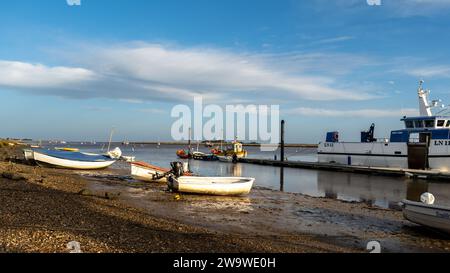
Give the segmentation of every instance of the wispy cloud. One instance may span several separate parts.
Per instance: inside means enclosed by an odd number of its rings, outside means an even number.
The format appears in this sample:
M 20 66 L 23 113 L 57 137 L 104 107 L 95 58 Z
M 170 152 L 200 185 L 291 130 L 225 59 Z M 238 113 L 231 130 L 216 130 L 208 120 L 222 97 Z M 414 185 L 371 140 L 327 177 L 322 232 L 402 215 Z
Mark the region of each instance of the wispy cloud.
M 306 116 L 329 117 L 369 117 L 373 118 L 386 117 L 412 116 L 418 115 L 417 109 L 395 109 L 397 110 L 389 109 L 369 109 L 347 110 L 341 110 L 325 109 L 315 108 L 299 107 L 291 110 L 287 110 L 286 113 L 290 114 Z
M 88 50 L 68 50 L 76 53 L 76 67 L 51 67 L 40 64 L 31 64 L 23 62 L 0 62 L 0 85 L 14 89 L 38 91 L 43 94 L 82 98 L 94 98 L 103 97 L 119 99 L 131 102 L 155 100 L 172 101 L 189 101 L 196 96 L 203 96 L 205 100 L 222 100 L 226 98 L 238 98 L 247 99 L 272 98 L 290 100 L 363 100 L 373 98 L 371 94 L 348 88 L 331 75 L 316 77 L 310 76 L 306 67 L 301 71 L 293 71 L 288 63 L 259 54 L 229 52 L 224 50 L 209 48 L 177 48 L 158 44 L 137 43 L 120 46 L 100 47 L 91 46 Z M 300 61 L 297 65 L 303 65 Z
M 449 78 L 450 76 L 450 66 L 440 65 L 436 65 L 434 66 L 428 66 L 411 69 L 406 71 L 407 73 L 408 74 L 421 78 L 425 77 L 430 78 L 438 77 L 441 78 Z
M 352 36 L 337 36 L 339 37 L 328 38 L 319 40 L 314 43 L 319 44 L 328 44 L 342 42 L 350 40 L 352 40 L 355 38 Z

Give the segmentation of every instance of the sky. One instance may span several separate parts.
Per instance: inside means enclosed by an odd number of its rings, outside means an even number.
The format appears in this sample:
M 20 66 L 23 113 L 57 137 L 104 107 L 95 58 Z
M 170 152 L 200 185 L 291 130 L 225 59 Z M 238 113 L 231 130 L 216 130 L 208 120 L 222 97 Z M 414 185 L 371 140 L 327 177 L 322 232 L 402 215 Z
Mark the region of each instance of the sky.
M 81 5 L 68 5 L 66 0 L 18 0 L 2 2 L 0 9 L 0 137 L 102 141 L 108 139 L 110 130 L 114 127 L 117 141 L 171 140 L 171 127 L 176 119 L 171 116 L 171 109 L 178 104 L 192 105 L 194 97 L 202 96 L 205 104 L 279 105 L 282 119 L 286 119 L 286 141 L 294 143 L 317 143 L 323 140 L 327 131 L 339 131 L 343 140 L 358 141 L 360 131 L 369 129 L 371 123 L 376 123 L 376 137 L 388 137 L 391 130 L 402 128 L 400 117 L 418 114 L 417 86 L 420 79 L 425 80 L 425 87 L 432 90 L 432 97 L 450 103 L 450 15 L 450 0 L 380 0 L 381 5 L 368 5 L 367 0 L 226 0 L 209 1 L 205 0 L 154 1 L 140 0 L 81 0 Z

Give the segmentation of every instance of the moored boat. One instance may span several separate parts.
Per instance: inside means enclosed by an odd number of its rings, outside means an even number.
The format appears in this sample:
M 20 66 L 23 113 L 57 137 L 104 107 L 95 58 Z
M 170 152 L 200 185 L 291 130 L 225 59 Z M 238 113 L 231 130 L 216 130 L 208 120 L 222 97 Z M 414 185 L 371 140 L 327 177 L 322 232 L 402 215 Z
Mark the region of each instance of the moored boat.
M 449 107 L 443 107 L 439 101 L 428 102 L 429 91 L 422 90 L 423 81 L 421 81 L 419 87 L 418 92 L 420 116 L 414 117 L 405 117 L 401 120 L 406 124 L 404 129 L 392 131 L 389 139 L 384 139 L 380 140 L 374 137 L 375 125 L 373 124 L 369 131 L 361 132 L 361 142 L 345 142 L 339 141 L 339 132 L 328 132 L 326 141 L 319 143 L 318 154 L 318 161 L 321 163 L 332 163 L 356 166 L 381 167 L 408 169 L 420 169 L 424 170 L 431 169 L 446 172 L 450 172 L 450 122 Z M 432 113 L 432 109 L 437 109 L 435 114 Z
M 238 158 L 243 158 L 247 157 L 248 153 L 243 147 L 243 144 L 239 142 L 236 140 L 237 141 L 233 141 L 232 146 L 231 148 L 228 148 L 224 150 L 218 149 L 212 149 L 211 151 L 214 155 L 219 156 L 231 156 L 231 157 L 235 156 Z
M 208 177 L 180 176 L 182 177 L 168 176 L 168 185 L 170 189 L 177 192 L 199 194 L 212 195 L 229 196 L 244 195 L 249 194 L 252 188 L 255 178 L 233 177 Z
M 216 155 L 212 154 L 207 154 L 200 152 L 194 152 L 192 153 L 192 157 L 194 160 L 209 161 L 214 161 L 218 160 L 218 157 Z
M 192 155 L 189 150 L 178 150 L 176 153 L 177 156 L 182 159 L 188 159 L 192 158 Z
M 54 150 L 34 149 L 33 152 L 33 158 L 37 164 L 51 167 L 71 169 L 86 170 L 103 169 L 108 167 L 116 162 L 116 158 L 113 158 L 107 155 L 90 154 L 86 153 L 76 152 L 71 152 Z

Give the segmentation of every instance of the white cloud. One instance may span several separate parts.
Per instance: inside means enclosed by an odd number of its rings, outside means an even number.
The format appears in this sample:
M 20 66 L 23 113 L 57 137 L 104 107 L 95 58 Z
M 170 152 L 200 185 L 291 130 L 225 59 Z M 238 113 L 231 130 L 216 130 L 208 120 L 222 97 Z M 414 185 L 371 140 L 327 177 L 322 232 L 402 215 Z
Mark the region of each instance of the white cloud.
M 406 71 L 408 74 L 416 77 L 428 77 L 426 78 L 438 77 L 442 78 L 442 77 L 446 78 L 450 77 L 450 68 L 449 66 L 441 65 L 437 65 L 435 66 L 421 66 L 418 68 L 411 69 Z
M 91 81 L 95 78 L 95 73 L 87 69 L 66 67 L 48 67 L 41 64 L 33 64 L 21 62 L 4 61 L 0 60 L 0 86 L 27 88 L 53 88 L 67 86 L 76 83 Z
M 332 76 L 311 77 L 308 72 L 309 68 L 304 64 L 312 61 L 313 56 L 307 56 L 302 61 L 300 54 L 296 54 L 298 62 L 296 66 L 305 66 L 301 69 L 291 69 L 295 62 L 285 61 L 293 56 L 288 54 L 277 59 L 274 55 L 268 56 L 257 54 L 241 54 L 210 48 L 176 48 L 155 44 L 139 43 L 125 46 L 107 47 L 92 47 L 88 50 L 68 50 L 68 52 L 76 52 L 76 56 L 67 55 L 64 57 L 76 60 L 78 67 L 50 67 L 39 64 L 0 61 L 0 85 L 14 89 L 38 91 L 44 94 L 82 98 L 113 98 L 131 102 L 155 100 L 172 101 L 191 101 L 193 97 L 201 95 L 207 101 L 246 100 L 276 99 L 281 100 L 363 100 L 373 98 L 374 96 L 353 88 L 345 87 Z M 322 59 L 326 56 L 319 54 Z
M 314 108 L 301 107 L 285 111 L 289 114 L 293 114 L 307 116 L 330 117 L 369 117 L 373 118 L 386 117 L 414 116 L 418 115 L 417 109 L 401 109 L 397 110 L 387 109 L 370 109 L 348 110 L 340 110 L 326 109 Z

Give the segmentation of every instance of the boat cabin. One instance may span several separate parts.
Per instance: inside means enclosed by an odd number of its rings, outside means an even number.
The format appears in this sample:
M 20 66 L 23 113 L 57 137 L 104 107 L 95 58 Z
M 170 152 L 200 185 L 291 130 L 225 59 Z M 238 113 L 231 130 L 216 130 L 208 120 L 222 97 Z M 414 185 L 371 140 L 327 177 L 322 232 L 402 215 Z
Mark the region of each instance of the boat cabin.
M 418 142 L 426 142 L 424 138 L 435 139 L 450 139 L 450 116 L 425 116 L 421 117 L 405 117 L 401 120 L 405 123 L 405 129 L 401 130 L 392 131 L 390 141 L 393 142 L 414 142 L 414 140 L 418 140 Z

